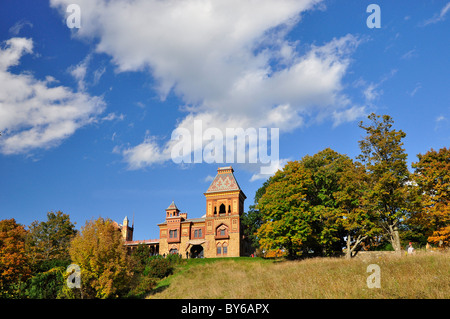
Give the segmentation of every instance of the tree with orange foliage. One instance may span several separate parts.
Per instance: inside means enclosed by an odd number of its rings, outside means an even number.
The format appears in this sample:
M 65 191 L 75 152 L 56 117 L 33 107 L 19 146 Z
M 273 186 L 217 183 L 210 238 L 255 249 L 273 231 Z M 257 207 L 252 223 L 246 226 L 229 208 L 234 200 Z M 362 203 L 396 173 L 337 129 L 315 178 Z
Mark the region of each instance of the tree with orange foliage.
M 418 153 L 419 162 L 411 164 L 415 169 L 414 180 L 417 185 L 417 197 L 420 204 L 418 211 L 412 217 L 412 222 L 423 227 L 428 237 L 428 242 L 442 246 L 450 246 L 450 149 L 443 148 L 438 151 L 432 149 L 423 155 Z
M 16 298 L 21 297 L 21 289 L 26 281 L 30 276 L 31 272 L 28 263 L 25 250 L 25 240 L 27 233 L 23 225 L 16 223 L 15 219 L 0 220 L 0 298 Z

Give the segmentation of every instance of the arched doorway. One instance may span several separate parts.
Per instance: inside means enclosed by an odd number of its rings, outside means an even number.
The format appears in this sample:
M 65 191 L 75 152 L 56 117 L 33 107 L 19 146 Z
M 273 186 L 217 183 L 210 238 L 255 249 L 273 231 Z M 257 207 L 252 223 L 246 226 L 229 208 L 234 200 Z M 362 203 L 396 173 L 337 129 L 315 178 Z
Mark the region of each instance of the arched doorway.
M 193 245 L 190 250 L 190 258 L 203 258 L 204 256 L 204 251 L 202 246 L 200 245 Z

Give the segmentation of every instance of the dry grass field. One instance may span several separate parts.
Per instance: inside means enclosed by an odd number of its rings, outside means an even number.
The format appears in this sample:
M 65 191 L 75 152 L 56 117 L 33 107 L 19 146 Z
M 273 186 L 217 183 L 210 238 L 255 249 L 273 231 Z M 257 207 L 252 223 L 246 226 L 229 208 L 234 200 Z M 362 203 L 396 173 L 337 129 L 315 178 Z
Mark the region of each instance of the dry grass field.
M 186 262 L 178 267 L 175 273 L 163 280 L 148 298 L 181 298 L 185 299 L 220 298 L 238 299 L 243 298 L 287 298 L 441 298 L 450 299 L 450 254 L 433 252 L 415 255 L 398 257 L 390 256 L 374 258 L 367 260 L 356 259 L 348 260 L 340 258 L 316 258 L 296 261 L 276 260 L 267 260 L 256 258 L 213 259 L 193 260 Z M 380 266 L 381 273 L 381 288 L 368 289 L 367 284 L 367 278 L 370 274 L 366 270 L 369 264 L 376 264 Z

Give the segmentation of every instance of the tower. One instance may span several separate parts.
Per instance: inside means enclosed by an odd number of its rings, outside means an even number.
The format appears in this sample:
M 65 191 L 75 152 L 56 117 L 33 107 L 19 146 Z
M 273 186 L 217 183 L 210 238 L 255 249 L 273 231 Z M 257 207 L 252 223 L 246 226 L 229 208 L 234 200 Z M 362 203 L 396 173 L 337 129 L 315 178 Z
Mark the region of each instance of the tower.
M 121 229 L 122 235 L 125 241 L 132 241 L 133 239 L 134 221 L 132 226 L 129 226 L 129 221 L 127 217 L 128 216 L 125 216 Z
M 242 231 L 240 218 L 244 211 L 244 203 L 246 196 L 240 188 L 233 174 L 234 169 L 230 166 L 218 168 L 216 176 L 207 190 L 204 194 L 206 198 L 206 215 L 205 219 L 206 229 L 205 239 L 207 243 L 207 248 L 205 253 L 205 257 L 236 257 L 242 255 Z
M 179 215 L 180 210 L 178 208 L 175 204 L 173 200 L 172 202 L 166 210 L 166 220 L 169 217 L 178 217 Z

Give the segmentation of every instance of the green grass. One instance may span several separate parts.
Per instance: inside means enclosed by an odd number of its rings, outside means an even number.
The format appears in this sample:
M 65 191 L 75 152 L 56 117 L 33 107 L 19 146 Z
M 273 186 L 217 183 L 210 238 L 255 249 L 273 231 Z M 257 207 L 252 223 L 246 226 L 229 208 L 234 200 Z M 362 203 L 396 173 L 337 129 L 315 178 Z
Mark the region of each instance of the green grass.
M 233 261 L 239 264 L 264 263 L 275 261 L 271 259 L 256 258 L 246 257 L 231 257 L 229 258 L 201 258 L 184 260 L 178 265 L 176 267 L 173 275 L 167 277 L 159 281 L 157 285 L 153 290 L 150 296 L 154 295 L 168 288 L 174 279 L 184 275 L 190 269 L 198 267 L 202 265 L 206 265 L 216 263 L 230 262 Z
M 180 298 L 191 299 L 214 298 L 229 298 L 233 299 L 246 298 L 397 298 L 450 298 L 450 254 L 430 253 L 412 256 L 392 257 L 385 257 L 368 260 L 333 258 L 316 258 L 297 261 L 275 260 L 256 258 L 227 258 L 195 259 L 184 261 L 176 267 L 174 274 L 160 281 L 158 285 L 146 298 Z M 381 272 L 381 288 L 368 289 L 366 281 L 368 276 L 367 269 L 368 264 L 376 264 L 380 266 Z

